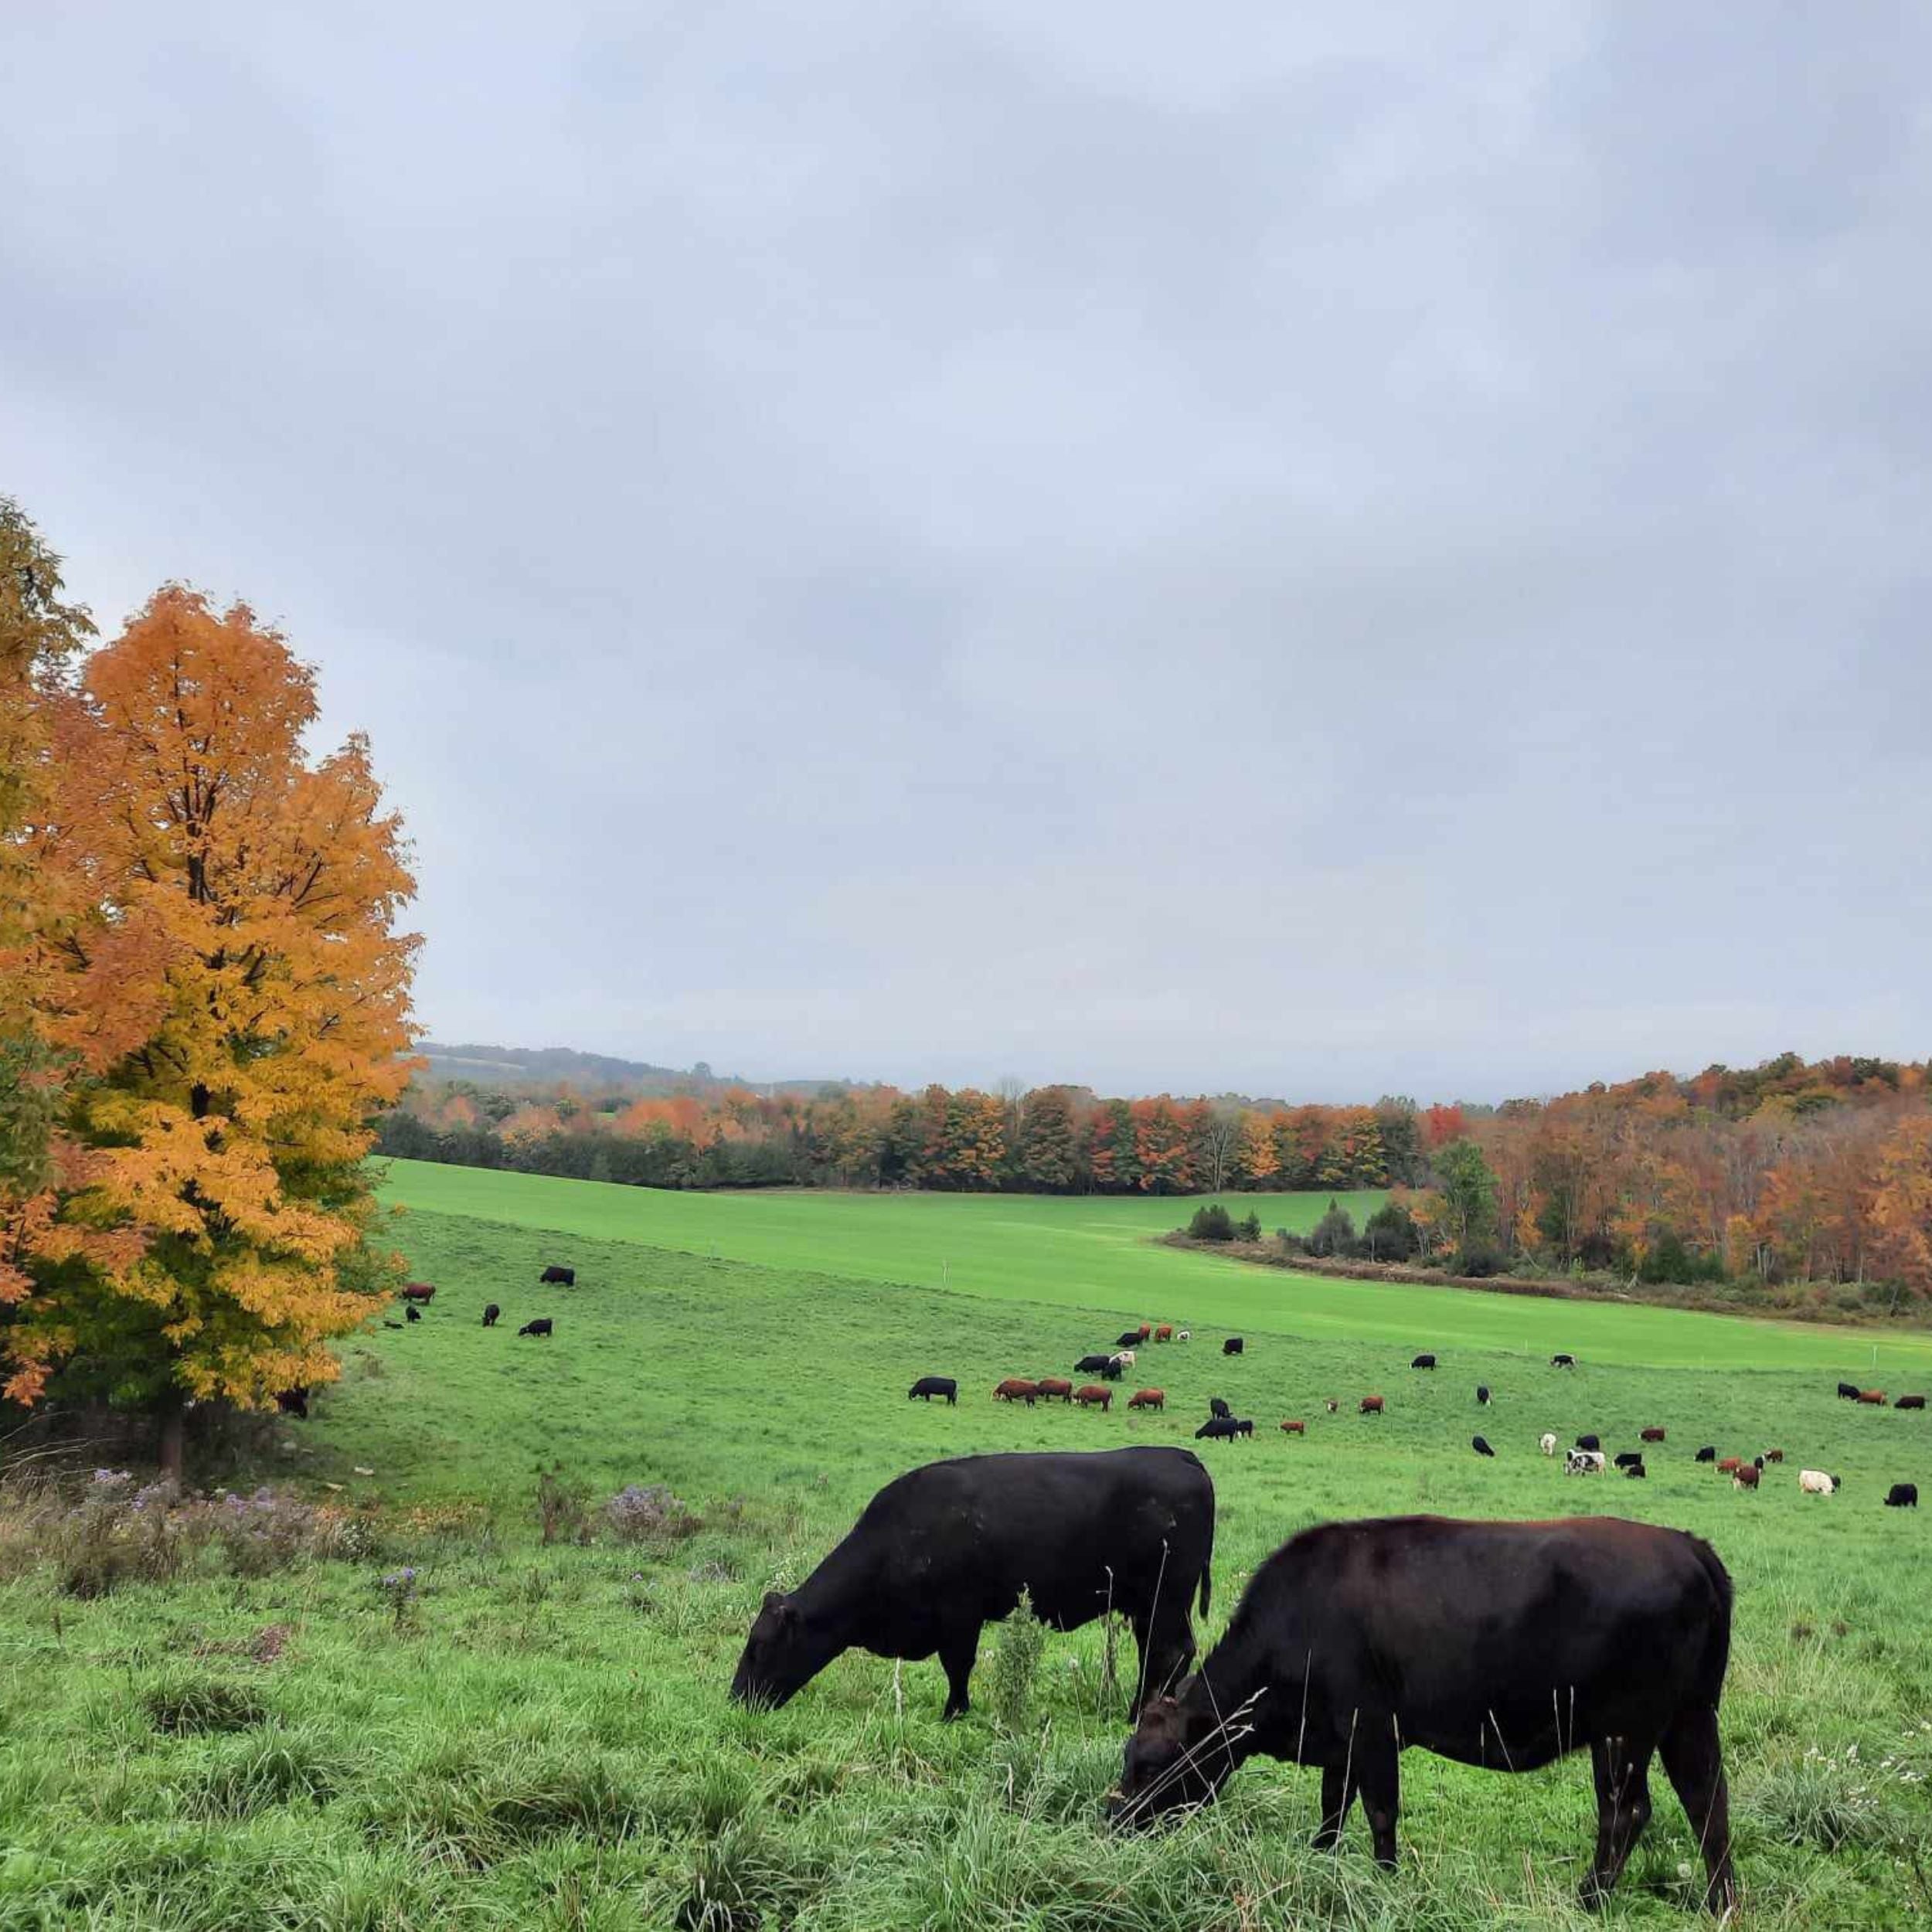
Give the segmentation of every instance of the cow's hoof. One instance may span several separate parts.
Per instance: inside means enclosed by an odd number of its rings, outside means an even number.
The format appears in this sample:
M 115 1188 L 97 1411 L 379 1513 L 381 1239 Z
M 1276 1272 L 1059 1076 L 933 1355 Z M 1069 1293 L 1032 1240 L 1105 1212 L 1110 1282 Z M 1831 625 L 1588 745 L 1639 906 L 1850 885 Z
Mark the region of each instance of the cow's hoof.
M 1580 1910 L 1594 1913 L 1603 1910 L 1609 1900 L 1610 1892 L 1596 1874 L 1593 1872 L 1586 1876 L 1579 1888 L 1578 1902 Z

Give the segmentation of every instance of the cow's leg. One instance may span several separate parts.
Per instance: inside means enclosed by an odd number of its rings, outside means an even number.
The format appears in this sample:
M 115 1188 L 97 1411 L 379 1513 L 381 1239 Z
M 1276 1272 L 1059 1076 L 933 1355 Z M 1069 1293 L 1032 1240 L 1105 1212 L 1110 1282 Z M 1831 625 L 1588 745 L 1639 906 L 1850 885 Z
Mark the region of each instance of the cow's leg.
M 1324 1766 L 1321 1776 L 1321 1821 L 1311 1842 L 1315 1851 L 1335 1851 L 1340 1846 L 1346 1815 L 1356 1796 L 1356 1784 L 1349 1763 Z
M 1681 1713 L 1664 1734 L 1660 1746 L 1664 1764 L 1702 1852 L 1707 1867 L 1706 1906 L 1718 1913 L 1736 1910 L 1738 1900 L 1730 1854 L 1727 1788 L 1715 1709 L 1706 1707 Z
M 942 1715 L 947 1721 L 964 1714 L 969 1708 L 968 1682 L 975 1660 L 979 1631 L 977 1625 L 949 1632 L 940 1642 L 937 1654 L 948 1681 L 948 1696 Z
M 1647 1770 L 1653 1747 L 1614 1735 L 1592 1741 L 1591 1752 L 1600 1824 L 1594 1857 L 1580 1889 L 1580 1902 L 1587 1910 L 1595 1910 L 1607 1900 L 1651 1814 Z
M 1130 1708 L 1130 1719 L 1138 1719 L 1143 1703 L 1171 1692 L 1185 1673 L 1196 1652 L 1192 1634 L 1185 1609 L 1177 1614 L 1162 1605 L 1150 1616 L 1141 1613 L 1129 1615 L 1139 1655 L 1140 1668 L 1135 1693 Z
M 1396 1827 L 1399 1811 L 1400 1781 L 1399 1757 L 1393 1736 L 1369 1740 L 1364 1736 L 1370 1728 L 1366 1720 L 1356 1738 L 1355 1781 L 1371 1832 L 1376 1862 L 1386 1869 L 1394 1869 L 1397 1862 Z M 1379 1727 L 1386 1727 L 1389 1720 L 1383 1719 Z

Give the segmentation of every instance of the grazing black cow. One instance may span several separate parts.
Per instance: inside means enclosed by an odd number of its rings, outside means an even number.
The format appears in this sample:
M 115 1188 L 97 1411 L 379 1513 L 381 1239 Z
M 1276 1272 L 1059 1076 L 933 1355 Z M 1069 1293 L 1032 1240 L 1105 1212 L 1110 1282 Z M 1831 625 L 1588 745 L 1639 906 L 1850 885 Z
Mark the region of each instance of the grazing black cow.
M 1488 1406 L 1491 1401 L 1491 1391 L 1487 1385 L 1478 1384 L 1476 1389 L 1476 1398 L 1480 1406 Z
M 1623 1472 L 1627 1478 L 1647 1480 L 1648 1471 L 1640 1459 L 1635 1463 L 1624 1468 Z
M 1857 1385 L 1841 1381 L 1836 1386 L 1836 1393 L 1838 1399 L 1849 1400 L 1855 1402 L 1859 1398 L 1860 1391 Z
M 1642 1452 L 1617 1452 L 1613 1459 L 1615 1466 L 1620 1469 L 1627 1470 L 1633 1467 L 1641 1467 L 1643 1461 Z
M 1716 1460 L 1716 1450 L 1715 1445 L 1706 1445 L 1699 1448 L 1696 1453 L 1694 1461 L 1699 1463 L 1710 1463 Z
M 1480 1434 L 1471 1437 L 1471 1447 L 1476 1454 L 1484 1458 L 1493 1458 L 1495 1453 L 1492 1447 Z
M 1225 1400 L 1217 1397 L 1210 1397 L 1209 1403 L 1210 1417 L 1224 1420 L 1229 1419 L 1232 1413 L 1230 1406 Z
M 1896 1410 L 1923 1410 L 1926 1407 L 1926 1397 L 1922 1394 L 1909 1394 L 1899 1396 L 1893 1405 Z
M 575 1280 L 574 1268 L 552 1264 L 544 1267 L 539 1277 L 539 1284 L 573 1286 Z
M 1576 1440 L 1575 1447 L 1579 1449 L 1593 1451 L 1600 1451 L 1600 1439 L 1596 1433 L 1579 1434 Z
M 957 1379 L 927 1375 L 918 1379 L 909 1390 L 908 1399 L 920 1398 L 929 1402 L 935 1396 L 942 1397 L 949 1406 L 957 1406 Z
M 1083 1355 L 1073 1366 L 1077 1373 L 1102 1373 L 1112 1364 L 1113 1358 L 1110 1354 L 1094 1353 Z
M 412 1303 L 406 1305 L 404 1310 L 406 1321 L 412 1324 L 419 1322 L 423 1318 L 420 1309 L 415 1304 Z
M 1651 1813 L 1645 1774 L 1658 1749 L 1707 1861 L 1706 1903 L 1722 1912 L 1736 1904 L 1717 1710 L 1729 1655 L 1732 1590 L 1729 1575 L 1708 1545 L 1682 1532 L 1612 1519 L 1495 1523 L 1411 1517 L 1321 1525 L 1294 1536 L 1256 1572 L 1225 1637 L 1180 1696 L 1151 1702 L 1128 1747 L 1115 1818 L 1130 1823 L 1213 1798 L 1240 1762 L 1259 1753 L 1323 1770 L 1318 1849 L 1337 1846 L 1351 1802 L 1360 1793 L 1379 1863 L 1396 1864 L 1400 1750 L 1413 1745 L 1483 1768 L 1526 1771 L 1587 1745 L 1596 1770 L 1600 1833 L 1582 1895 L 1595 1905 L 1611 1892 Z
M 482 1315 L 481 1325 L 486 1328 L 494 1327 L 500 1318 L 501 1311 L 499 1305 L 493 1301 L 487 1304 Z
M 948 1680 L 944 1716 L 954 1718 L 968 1709 L 968 1682 L 982 1624 L 1005 1617 L 1026 1587 L 1036 1617 L 1058 1630 L 1073 1630 L 1114 1611 L 1128 1617 L 1140 1650 L 1141 1670 L 1133 1707 L 1176 1682 L 1196 1652 L 1189 1611 L 1197 1593 L 1203 1616 L 1209 1607 L 1216 1500 L 1210 1477 L 1192 1452 L 1161 1446 L 1090 1453 L 990 1454 L 928 1464 L 896 1478 L 874 1496 L 852 1531 L 794 1592 L 767 1594 L 736 1669 L 731 1694 L 743 1702 L 781 1706 L 848 1648 L 916 1662 L 937 1654 Z
M 1233 1440 L 1253 1434 L 1252 1420 L 1223 1415 L 1213 1417 L 1196 1432 L 1196 1440 Z
M 306 1420 L 308 1416 L 308 1400 L 309 1392 L 308 1385 L 298 1385 L 277 1393 L 274 1399 L 280 1412 Z
M 1128 1349 L 1134 1348 L 1145 1338 L 1138 1328 L 1124 1333 L 1119 1337 L 1115 1345 L 1117 1348 Z
M 1904 1482 L 1893 1485 L 1884 1500 L 1886 1507 L 1917 1507 L 1918 1492 L 1915 1484 Z
M 551 1317 L 535 1319 L 524 1325 L 518 1332 L 519 1337 L 529 1336 L 550 1337 L 553 1332 L 553 1321 Z
M 404 1324 L 386 1318 L 382 1325 L 386 1328 L 400 1332 L 403 1328 Z
M 1573 1369 L 1577 1365 L 1574 1355 L 1568 1353 L 1556 1353 L 1551 1359 L 1551 1366 Z
M 1237 1336 L 1233 1336 L 1224 1339 L 1222 1352 L 1224 1355 L 1238 1355 L 1243 1353 L 1244 1345 L 1243 1338 Z
M 1411 1369 L 1434 1370 L 1437 1366 L 1437 1358 L 1434 1353 L 1422 1353 L 1416 1355 L 1412 1360 Z

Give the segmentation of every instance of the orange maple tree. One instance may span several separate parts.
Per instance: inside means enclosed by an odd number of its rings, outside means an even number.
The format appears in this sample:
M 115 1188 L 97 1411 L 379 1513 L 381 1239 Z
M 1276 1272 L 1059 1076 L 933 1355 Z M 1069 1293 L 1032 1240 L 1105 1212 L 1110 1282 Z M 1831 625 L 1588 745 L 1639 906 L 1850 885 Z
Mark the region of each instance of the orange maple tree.
M 0 1332 L 9 1396 L 29 1402 L 50 1388 L 158 1407 L 167 1419 L 188 1399 L 260 1404 L 277 1389 L 336 1374 L 328 1342 L 359 1326 L 385 1293 L 393 1261 L 367 1247 L 376 1209 L 364 1165 L 375 1114 L 395 1099 L 409 1076 L 410 972 L 417 940 L 395 929 L 412 889 L 398 818 L 385 812 L 362 738 L 311 764 L 301 740 L 318 715 L 312 672 L 243 606 L 218 614 L 196 593 L 166 587 L 48 708 L 53 754 L 46 809 L 29 845 L 49 912 L 35 961 L 43 1025 L 72 1063 L 56 1183 L 34 1202 L 10 1320 Z M 179 1426 L 164 1427 L 164 1461 L 179 1458 Z

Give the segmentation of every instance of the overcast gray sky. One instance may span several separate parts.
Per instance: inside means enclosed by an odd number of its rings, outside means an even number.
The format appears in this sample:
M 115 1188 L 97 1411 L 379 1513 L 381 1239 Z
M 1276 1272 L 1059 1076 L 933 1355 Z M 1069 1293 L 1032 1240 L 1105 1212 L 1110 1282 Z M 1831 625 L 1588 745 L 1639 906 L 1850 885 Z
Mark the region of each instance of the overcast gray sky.
M 337 5 L 15 0 L 0 13 L 0 484 L 36 517 L 107 627 L 170 576 L 255 603 L 318 665 L 332 733 L 364 727 L 417 847 L 421 1017 L 438 1037 L 583 1047 L 753 1074 L 1087 1080 L 1108 1090 L 1493 1097 L 1778 1051 L 1932 1052 L 1928 536 L 1932 536 L 1932 11 L 1895 5 L 1061 4 Z

